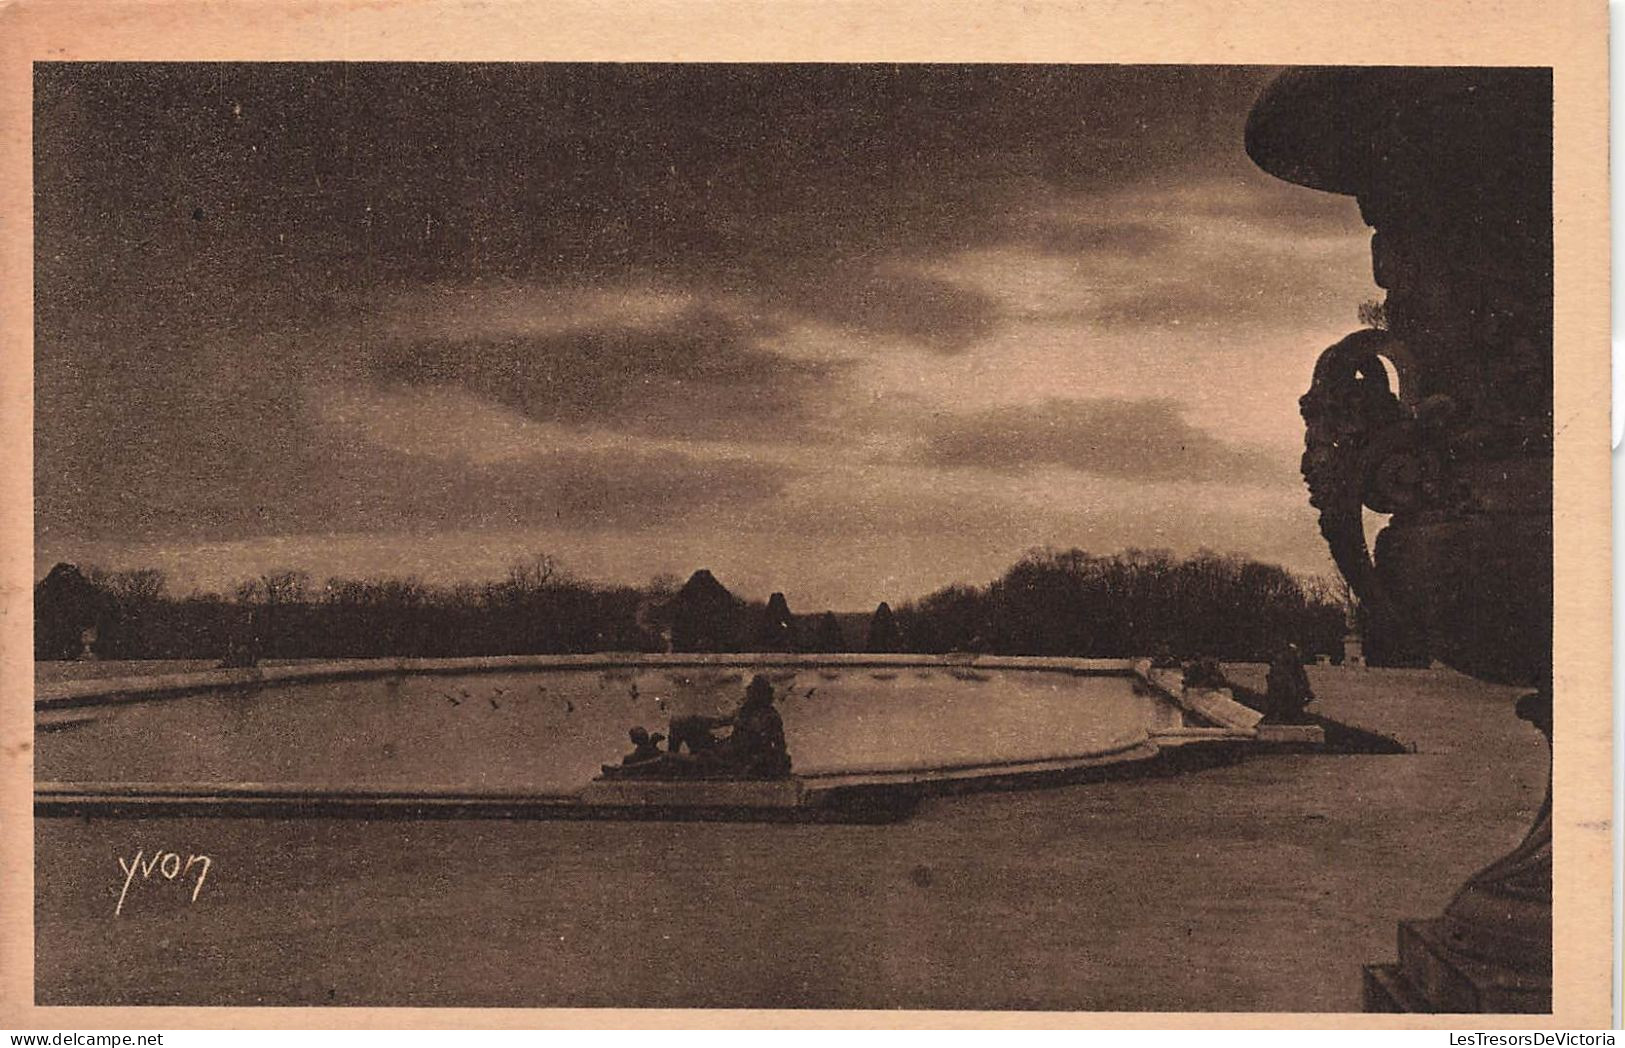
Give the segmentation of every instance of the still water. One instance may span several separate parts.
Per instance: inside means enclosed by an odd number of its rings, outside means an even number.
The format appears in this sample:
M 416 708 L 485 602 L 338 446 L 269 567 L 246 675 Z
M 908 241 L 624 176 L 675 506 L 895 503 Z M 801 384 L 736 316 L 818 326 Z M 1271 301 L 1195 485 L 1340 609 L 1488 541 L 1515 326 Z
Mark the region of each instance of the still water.
M 663 732 L 671 717 L 690 713 L 723 714 L 735 708 L 753 671 L 741 666 L 660 666 L 496 672 L 473 675 L 408 675 L 245 688 L 63 711 L 36 735 L 36 776 L 40 781 L 292 783 L 313 788 L 431 788 L 473 791 L 573 791 L 630 749 L 626 732 L 632 724 Z M 935 666 L 851 667 L 827 666 L 766 667 L 776 691 L 796 772 L 809 774 L 908 769 L 1077 756 L 1114 749 L 1144 738 L 1157 700 L 1135 693 L 1129 678 L 1039 671 Z

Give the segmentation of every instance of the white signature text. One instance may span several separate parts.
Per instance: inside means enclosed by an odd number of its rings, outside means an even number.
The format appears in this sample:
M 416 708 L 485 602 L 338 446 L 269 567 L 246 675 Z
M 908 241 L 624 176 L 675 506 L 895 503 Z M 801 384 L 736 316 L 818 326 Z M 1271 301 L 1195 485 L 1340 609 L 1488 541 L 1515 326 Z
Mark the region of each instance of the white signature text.
M 127 864 L 123 856 L 117 859 L 125 875 L 123 886 L 115 912 L 115 916 L 121 915 L 131 884 L 139 871 L 143 880 L 151 880 L 155 872 L 164 880 L 173 881 L 190 875 L 197 866 L 196 880 L 191 891 L 191 901 L 195 903 L 211 867 L 211 858 L 206 855 L 189 854 L 184 860 L 178 853 L 157 851 L 148 857 L 144 849 L 138 850 L 133 860 Z

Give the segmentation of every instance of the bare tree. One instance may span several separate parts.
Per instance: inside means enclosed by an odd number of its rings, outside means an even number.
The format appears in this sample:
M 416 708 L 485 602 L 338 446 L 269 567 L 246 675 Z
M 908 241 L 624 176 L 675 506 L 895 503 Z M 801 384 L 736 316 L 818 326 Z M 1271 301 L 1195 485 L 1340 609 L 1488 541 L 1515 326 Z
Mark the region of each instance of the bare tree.
M 349 606 L 361 605 L 364 601 L 366 584 L 359 580 L 340 577 L 331 577 L 325 582 L 322 592 L 322 602 L 330 605 Z
M 128 608 L 147 607 L 163 599 L 167 586 L 166 576 L 162 570 L 149 568 L 119 571 L 106 575 L 103 584 L 121 606 Z
M 259 581 L 265 604 L 274 605 L 305 602 L 308 592 L 310 579 L 308 573 L 296 570 L 280 569 L 262 575 Z
M 515 595 L 526 596 L 542 592 L 563 581 L 563 573 L 556 559 L 543 551 L 513 562 L 508 568 L 506 584 Z
M 652 576 L 643 588 L 645 593 L 652 598 L 668 598 L 674 596 L 682 586 L 683 579 L 675 573 L 664 572 Z

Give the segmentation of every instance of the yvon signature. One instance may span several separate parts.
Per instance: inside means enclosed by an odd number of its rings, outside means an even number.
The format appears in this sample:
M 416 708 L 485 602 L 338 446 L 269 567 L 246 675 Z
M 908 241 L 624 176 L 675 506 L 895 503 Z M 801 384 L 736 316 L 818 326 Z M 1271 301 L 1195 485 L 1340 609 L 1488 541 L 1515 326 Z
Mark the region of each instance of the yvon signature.
M 158 851 L 147 857 L 144 849 L 138 850 L 133 860 L 127 864 L 123 857 L 118 857 L 118 862 L 125 875 L 123 887 L 115 911 L 115 916 L 121 915 L 132 883 L 139 871 L 144 882 L 152 880 L 155 872 L 164 880 L 173 882 L 180 879 L 183 886 L 196 866 L 196 880 L 192 887 L 191 901 L 195 903 L 201 891 L 212 864 L 209 855 L 190 854 L 183 860 L 179 853 Z

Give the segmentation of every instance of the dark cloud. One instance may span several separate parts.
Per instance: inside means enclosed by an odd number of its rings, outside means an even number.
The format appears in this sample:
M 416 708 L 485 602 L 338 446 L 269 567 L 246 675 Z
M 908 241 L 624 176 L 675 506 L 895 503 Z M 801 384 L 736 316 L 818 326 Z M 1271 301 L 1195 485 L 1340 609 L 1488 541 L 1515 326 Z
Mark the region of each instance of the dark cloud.
M 636 447 L 622 452 L 534 448 L 532 457 L 491 464 L 457 460 L 434 444 L 443 420 L 421 413 L 410 421 L 431 435 L 420 443 L 442 456 L 405 455 L 324 417 L 320 396 L 356 382 L 356 362 L 285 337 L 215 339 L 211 331 L 123 338 L 89 325 L 60 340 L 41 336 L 36 347 L 35 506 L 37 534 L 42 541 L 224 539 L 308 532 L 377 531 L 552 524 L 584 529 L 641 527 L 655 520 L 678 521 L 707 508 L 745 505 L 775 493 L 787 474 L 775 466 L 724 462 Z M 637 408 L 631 390 L 640 377 L 603 366 L 611 377 L 596 395 L 625 412 Z M 726 372 L 735 385 L 765 379 L 763 361 L 741 366 L 726 359 L 704 362 L 697 371 Z M 505 371 L 498 364 L 460 386 L 454 369 L 442 385 L 491 394 Z M 689 402 L 708 406 L 721 418 L 725 406 L 699 397 Z M 591 359 L 578 357 L 571 366 L 590 369 Z M 666 358 L 668 376 L 679 365 Z
M 1187 422 L 1176 402 L 1162 399 L 1119 400 L 1101 399 L 1082 401 L 1051 400 L 1034 407 L 999 407 L 964 415 L 938 417 L 925 436 L 921 460 L 935 466 L 1017 471 L 1046 466 L 1058 466 L 1094 475 L 1135 480 L 1234 483 L 1275 483 L 1292 476 L 1275 457 L 1232 446 Z
M 225 64 L 170 64 L 39 65 L 36 75 L 37 224 L 43 312 L 92 298 L 118 311 L 131 291 L 149 303 L 204 294 L 229 309 L 238 297 L 274 285 L 309 309 L 359 286 L 504 277 L 539 283 L 609 279 L 639 272 L 704 288 L 757 291 L 818 321 L 878 328 L 950 350 L 987 321 L 985 303 L 949 287 L 900 284 L 885 275 L 897 263 L 997 240 L 1004 218 L 997 204 L 1036 185 L 1095 192 L 1190 168 L 1222 144 L 1240 166 L 1240 120 L 1265 76 L 1258 70 L 1190 67 Z
M 760 348 L 757 341 L 773 329 L 696 307 L 650 327 L 605 326 L 578 328 L 545 336 L 419 341 L 381 345 L 372 349 L 366 369 L 373 380 L 429 388 L 446 387 L 464 390 L 536 420 L 572 426 L 608 428 L 666 437 L 733 438 L 766 442 L 804 438 L 812 404 L 849 368 L 845 363 L 799 360 Z
M 636 530 L 681 523 L 698 513 L 737 513 L 780 492 L 792 472 L 765 463 L 703 460 L 674 452 L 553 451 L 520 460 L 492 464 L 411 455 L 355 443 L 310 444 L 279 458 L 258 458 L 240 442 L 204 439 L 187 444 L 191 458 L 118 462 L 72 475 L 57 475 L 39 488 L 36 500 L 36 539 L 43 544 L 76 540 L 133 542 L 172 540 L 223 541 L 282 535 L 354 533 L 431 533 L 448 530 L 560 527 L 581 531 Z
M 962 284 L 893 270 L 867 271 L 860 268 L 854 271 L 833 271 L 822 282 L 785 285 L 771 289 L 763 296 L 767 304 L 839 328 L 857 329 L 865 333 L 897 337 L 945 353 L 961 351 L 996 328 L 1001 309 L 991 296 Z

